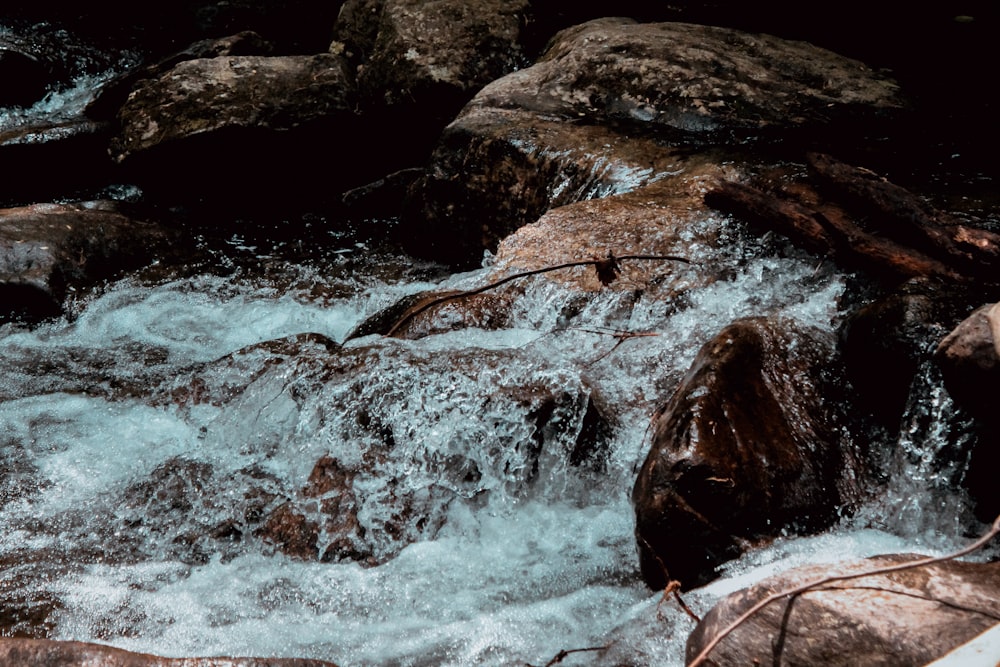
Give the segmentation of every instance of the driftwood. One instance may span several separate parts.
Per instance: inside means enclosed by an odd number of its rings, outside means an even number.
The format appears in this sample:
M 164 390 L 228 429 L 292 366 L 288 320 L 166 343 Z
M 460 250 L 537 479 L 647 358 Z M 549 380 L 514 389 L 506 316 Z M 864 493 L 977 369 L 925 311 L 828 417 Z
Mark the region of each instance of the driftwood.
M 963 224 L 959 219 L 938 210 L 905 189 L 886 180 L 871 171 L 846 164 L 827 155 L 814 153 L 806 156 L 810 169 L 823 186 L 861 216 L 870 216 L 871 220 L 878 223 L 881 231 L 902 243 L 910 245 L 936 257 L 953 266 L 961 273 L 995 280 L 997 270 L 1000 266 L 1000 235 Z
M 821 190 L 836 201 L 825 200 L 807 185 L 801 184 L 777 194 L 734 182 L 721 182 L 704 196 L 706 205 L 742 218 L 760 228 L 776 231 L 807 251 L 829 258 L 847 268 L 863 270 L 878 278 L 896 281 L 916 277 L 932 277 L 955 283 L 986 283 L 996 285 L 1000 280 L 1000 235 L 966 225 L 953 216 L 937 210 L 912 193 L 883 179 L 870 171 L 845 164 L 826 155 L 810 154 L 808 160 L 811 172 L 821 185 Z
M 723 181 L 705 195 L 705 203 L 711 207 L 737 216 L 764 230 L 773 230 L 787 237 L 805 250 L 828 258 L 851 269 L 860 269 L 889 280 L 900 280 L 921 276 L 935 276 L 961 283 L 965 278 L 945 264 L 915 249 L 871 233 L 860 227 L 842 210 L 831 204 L 810 205 L 782 198 L 746 185 Z

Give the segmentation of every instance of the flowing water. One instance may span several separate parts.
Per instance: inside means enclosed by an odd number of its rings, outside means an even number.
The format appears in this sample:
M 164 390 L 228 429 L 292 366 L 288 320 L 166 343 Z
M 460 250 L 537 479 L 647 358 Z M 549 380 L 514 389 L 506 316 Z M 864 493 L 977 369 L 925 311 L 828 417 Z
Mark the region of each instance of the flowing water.
M 664 267 L 664 285 L 683 295 L 670 302 L 653 286 L 641 293 L 607 290 L 581 306 L 573 292 L 545 277 L 533 279 L 512 305 L 513 319 L 501 330 L 466 329 L 410 341 L 348 335 L 363 319 L 411 292 L 476 285 L 486 270 L 451 277 L 358 235 L 330 235 L 325 251 L 299 258 L 234 237 L 207 244 L 211 261 L 191 270 L 131 276 L 74 301 L 66 317 L 31 329 L 9 323 L 0 328 L 0 593 L 57 638 L 96 641 L 167 656 L 230 655 L 317 657 L 345 665 L 543 665 L 563 649 L 607 647 L 603 652 L 574 653 L 564 664 L 682 664 L 683 644 L 694 623 L 639 579 L 629 493 L 648 444 L 649 417 L 670 395 L 704 341 L 739 316 L 774 315 L 830 331 L 839 324 L 847 277 L 748 237 L 729 219 L 709 217 L 697 223 L 717 233 L 718 243 L 684 248 L 699 269 Z M 916 391 L 893 480 L 865 507 L 822 536 L 780 539 L 726 567 L 722 579 L 688 595 L 688 603 L 702 614 L 722 595 L 789 566 L 901 551 L 940 553 L 956 545 L 954 505 L 920 502 L 941 490 L 940 476 L 926 463 L 950 436 L 947 398 L 931 378 Z M 348 471 L 357 520 L 346 536 L 334 525 L 319 530 L 317 552 L 334 554 L 325 561 L 288 556 L 261 535 L 265 518 L 285 501 L 321 522 L 321 504 L 333 496 L 303 493 L 314 465 L 326 456 Z M 618 407 L 599 439 L 585 437 L 597 398 Z M 654 335 L 615 339 L 621 330 Z M 258 344 L 285 338 L 285 348 Z M 697 278 L 706 266 L 716 279 Z

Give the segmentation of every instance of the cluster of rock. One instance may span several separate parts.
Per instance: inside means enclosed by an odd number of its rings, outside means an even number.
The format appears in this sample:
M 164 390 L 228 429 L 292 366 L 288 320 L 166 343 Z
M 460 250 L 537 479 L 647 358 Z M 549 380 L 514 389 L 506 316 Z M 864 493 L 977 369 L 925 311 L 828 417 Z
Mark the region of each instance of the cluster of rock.
M 521 0 L 347 0 L 334 21 L 328 2 L 264 3 L 244 21 L 235 3 L 196 3 L 200 30 L 258 28 L 258 33 L 233 30 L 165 55 L 163 50 L 102 88 L 84 117 L 52 127 L 22 127 L 0 133 L 0 168 L 18 176 L 0 183 L 0 319 L 34 320 L 59 314 L 71 293 L 164 256 L 179 234 L 168 214 L 133 214 L 105 200 L 71 204 L 37 203 L 100 185 L 135 183 L 146 193 L 147 202 L 186 207 L 203 223 L 225 209 L 233 214 L 331 210 L 363 218 L 376 208 L 401 215 L 401 240 L 414 253 L 462 267 L 478 263 L 485 249 L 497 254 L 487 281 L 604 256 L 680 256 L 698 238 L 690 223 L 720 207 L 719 193 L 748 222 L 769 225 L 811 252 L 867 270 L 883 296 L 856 310 L 839 338 L 768 317 L 735 321 L 710 340 L 658 412 L 651 449 L 635 485 L 636 539 L 645 580 L 655 589 L 677 579 L 687 588 L 711 581 L 718 566 L 751 546 L 788 532 L 816 532 L 861 500 L 878 472 L 873 456 L 846 434 L 858 423 L 857 411 L 893 427 L 917 369 L 929 360 L 938 363 L 955 400 L 974 413 L 983 431 L 966 484 L 984 519 L 1000 508 L 989 474 L 997 455 L 987 446 L 998 425 L 986 388 L 1000 369 L 1000 314 L 992 264 L 977 265 L 974 286 L 957 260 L 937 255 L 933 271 L 847 260 L 866 243 L 863 223 L 837 236 L 816 232 L 816 226 L 840 218 L 808 191 L 805 151 L 877 144 L 895 124 L 916 123 L 898 83 L 864 64 L 804 42 L 689 22 L 661 22 L 587 16 L 584 10 Z M 782 641 L 783 656 L 772 657 L 791 609 L 775 607 L 734 639 L 717 664 L 751 664 L 754 659 L 831 664 L 826 658 L 848 640 L 837 629 L 819 630 L 829 608 L 860 609 L 851 641 L 866 648 L 841 664 L 883 664 L 884 653 L 906 651 L 894 664 L 918 664 L 943 653 L 984 627 L 951 608 L 971 598 L 996 599 L 997 565 L 947 565 L 879 585 L 905 588 L 906 598 L 885 592 L 826 590 L 796 602 L 794 614 L 827 643 Z M 196 560 L 198 551 L 250 534 L 294 557 L 378 563 L 441 524 L 436 510 L 449 499 L 384 488 L 382 497 L 398 504 L 382 537 L 358 527 L 358 509 L 367 501 L 353 487 L 364 469 L 393 457 L 390 442 L 351 465 L 331 458 L 318 460 L 299 490 L 278 490 L 259 474 L 241 515 L 182 539 L 175 549 Z M 456 295 L 423 295 L 365 323 L 355 332 L 415 338 L 471 326 L 502 329 L 521 286 Z M 180 405 L 234 399 L 278 363 L 296 364 L 298 376 L 345 374 L 370 361 L 364 348 L 317 367 L 310 355 L 339 353 L 331 341 L 292 340 L 234 354 L 216 363 L 240 368 L 233 386 L 189 386 L 168 397 Z M 563 394 L 551 386 L 498 387 L 523 405 L 536 433 L 558 430 L 559 419 L 590 424 L 566 449 L 576 465 L 599 460 L 601 434 L 614 419 L 602 410 L 599 393 L 581 385 Z M 562 271 L 548 277 L 575 288 L 583 299 L 600 288 L 660 290 L 656 296 L 668 304 L 677 292 L 653 286 L 651 264 L 622 262 L 610 278 Z M 2 103 L 28 104 L 59 76 L 25 48 L 0 41 L 0 74 L 29 82 Z M 164 504 L 165 526 L 184 507 L 186 483 L 214 472 L 177 460 L 129 495 L 138 504 L 151 498 L 171 498 Z M 60 664 L 57 653 L 99 650 L 82 645 L 0 642 L 0 664 Z M 695 648 L 752 598 L 780 586 L 770 581 L 724 602 L 694 632 Z M 333 38 L 319 53 L 313 35 L 292 40 L 285 15 L 276 7 L 287 4 L 294 15 L 329 19 Z M 935 220 L 954 239 L 979 247 L 991 263 L 994 235 L 968 223 Z M 462 459 L 445 463 L 454 488 L 475 493 L 475 465 Z M 967 596 L 913 603 L 914 592 L 976 583 Z M 768 183 L 796 193 L 795 210 L 775 205 L 773 197 L 760 204 Z M 173 661 L 117 653 L 106 664 L 173 664 Z M 710 269 L 693 271 L 688 280 L 712 282 Z M 25 633 L 20 616 L 1 628 Z M 882 627 L 890 604 L 893 628 Z M 927 628 L 962 626 L 949 634 Z

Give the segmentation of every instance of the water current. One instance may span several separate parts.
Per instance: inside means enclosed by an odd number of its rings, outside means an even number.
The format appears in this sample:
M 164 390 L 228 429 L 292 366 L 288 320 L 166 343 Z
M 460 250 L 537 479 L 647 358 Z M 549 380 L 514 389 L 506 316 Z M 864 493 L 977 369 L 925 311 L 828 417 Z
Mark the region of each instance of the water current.
M 487 269 L 451 276 L 356 234 L 331 235 L 324 251 L 296 257 L 234 236 L 205 244 L 209 261 L 182 271 L 140 272 L 71 302 L 66 317 L 32 328 L 7 323 L 0 330 L 0 560 L 25 609 L 44 609 L 49 635 L 171 656 L 244 655 L 323 658 L 344 665 L 543 665 L 563 649 L 607 647 L 603 652 L 573 654 L 564 664 L 680 665 L 692 620 L 639 579 L 629 493 L 648 444 L 649 417 L 669 396 L 704 341 L 739 316 L 776 315 L 830 331 L 838 325 L 848 277 L 748 236 L 725 217 L 707 217 L 697 224 L 716 232 L 717 244 L 686 247 L 684 253 L 720 278 L 704 282 L 676 267 L 664 267 L 665 284 L 684 286 L 682 299 L 666 304 L 661 294 L 606 290 L 581 307 L 574 292 L 544 276 L 531 280 L 512 305 L 513 319 L 501 330 L 465 329 L 411 341 L 347 336 L 363 319 L 410 293 L 478 284 Z M 948 398 L 930 379 L 916 390 L 909 417 L 925 426 L 907 430 L 894 478 L 862 509 L 818 537 L 785 537 L 727 566 L 720 580 L 685 597 L 702 614 L 723 595 L 790 566 L 893 552 L 942 553 L 961 543 L 953 520 L 955 505 L 934 501 L 940 484 L 926 462 L 946 441 Z M 308 517 L 327 496 L 302 497 L 310 472 L 324 456 L 351 472 L 360 530 L 353 531 L 349 546 L 363 557 L 304 560 L 284 553 L 254 532 L 282 499 L 293 499 Z M 576 450 L 597 395 L 619 407 L 599 452 Z M 257 344 L 309 333 L 292 351 Z M 622 341 L 607 333 L 619 330 L 655 334 Z M 337 542 L 332 527 L 319 534 L 319 550 Z

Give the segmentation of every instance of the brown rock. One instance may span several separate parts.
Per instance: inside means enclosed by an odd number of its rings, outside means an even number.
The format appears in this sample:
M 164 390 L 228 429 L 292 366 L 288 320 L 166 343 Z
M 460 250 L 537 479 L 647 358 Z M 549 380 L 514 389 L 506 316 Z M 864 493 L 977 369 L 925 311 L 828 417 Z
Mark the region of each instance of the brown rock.
M 0 667 L 74 667 L 82 665 L 97 667 L 336 667 L 333 663 L 318 660 L 294 658 L 236 658 L 222 657 L 200 658 L 168 658 L 128 651 L 108 646 L 81 642 L 38 639 L 20 639 L 0 638 Z
M 958 402 L 978 415 L 990 420 L 995 419 L 996 404 L 987 388 L 995 386 L 1000 373 L 1000 304 L 989 304 L 978 309 L 962 322 L 940 342 L 934 354 L 937 362 L 942 371 L 948 391 Z
M 684 168 L 681 153 L 664 145 L 750 137 L 773 132 L 796 132 L 823 126 L 827 137 L 864 117 L 896 114 L 903 106 L 894 84 L 858 63 L 806 44 L 719 28 L 674 23 L 639 24 L 623 19 L 602 19 L 562 31 L 536 65 L 510 74 L 483 88 L 442 135 L 425 179 L 412 190 L 407 217 L 417 228 L 413 251 L 459 263 L 474 261 L 483 247 L 492 249 L 501 238 L 555 206 L 625 192 L 675 175 Z
M 312 56 L 261 57 L 255 56 L 204 58 L 182 62 L 157 79 L 145 82 L 132 93 L 119 114 L 123 129 L 111 147 L 117 161 L 162 145 L 226 130 L 254 128 L 276 131 L 288 130 L 312 121 L 350 113 L 353 108 L 353 88 L 347 76 L 343 59 L 331 53 Z
M 924 567 L 824 584 L 822 588 L 773 602 L 743 624 L 713 650 L 706 665 L 818 665 L 862 667 L 890 665 L 916 667 L 927 664 L 995 625 L 1000 609 L 1000 564 L 949 561 Z M 847 564 L 808 566 L 788 571 L 725 598 L 709 612 L 691 635 L 687 645 L 687 661 L 692 660 L 717 634 L 756 603 L 774 593 L 789 590 L 822 577 L 849 574 L 912 561 L 915 555 L 883 556 Z
M 727 327 L 701 349 L 686 377 L 657 420 L 651 449 L 640 471 L 633 492 L 642 575 L 652 588 L 662 588 L 670 578 L 689 588 L 711 580 L 718 565 L 739 555 L 752 542 L 773 537 L 787 530 L 806 532 L 823 528 L 833 519 L 837 507 L 851 500 L 849 487 L 840 488 L 842 471 L 852 460 L 852 452 L 840 449 L 834 409 L 820 374 L 828 367 L 832 341 L 815 331 L 801 331 L 785 323 L 756 318 L 741 320 Z
M 520 40 L 529 7 L 527 0 L 512 2 L 501 0 L 385 0 L 379 3 L 363 1 L 346 3 L 339 27 L 354 42 L 351 47 L 362 52 L 362 63 L 358 70 L 358 83 L 367 106 L 420 106 L 425 114 L 429 104 L 434 107 L 433 115 L 443 118 L 450 117 L 482 86 L 528 63 L 521 49 Z M 361 25 L 344 25 L 347 17 L 362 21 Z
M 139 267 L 151 260 L 158 247 L 163 247 L 170 236 L 165 230 L 155 225 L 138 221 L 127 216 L 112 202 L 86 202 L 79 204 L 43 204 L 11 209 L 0 209 L 0 290 L 5 308 L 0 317 L 18 316 L 33 319 L 59 314 L 69 291 L 118 275 L 126 270 Z

